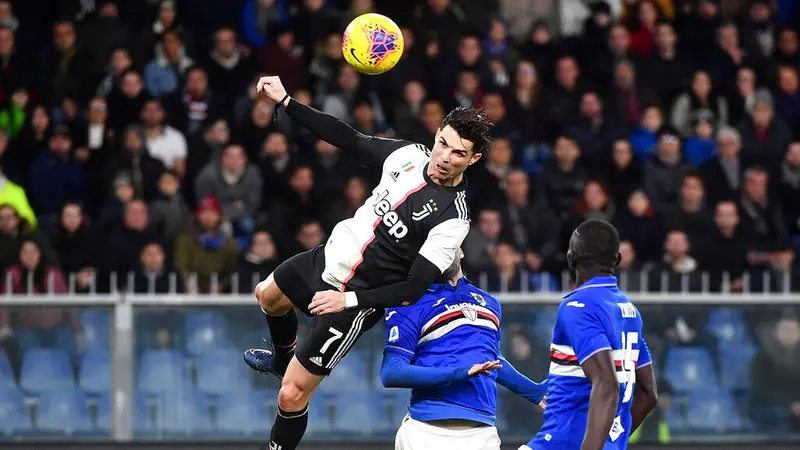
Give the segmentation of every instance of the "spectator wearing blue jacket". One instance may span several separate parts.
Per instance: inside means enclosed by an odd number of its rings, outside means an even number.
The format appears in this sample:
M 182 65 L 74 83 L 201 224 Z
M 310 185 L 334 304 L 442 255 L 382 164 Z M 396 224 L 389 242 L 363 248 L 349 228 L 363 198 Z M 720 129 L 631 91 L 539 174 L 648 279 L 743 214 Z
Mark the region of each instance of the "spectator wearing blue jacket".
M 710 111 L 700 110 L 694 114 L 693 121 L 693 133 L 684 143 L 683 152 L 684 158 L 687 162 L 696 167 L 714 157 L 716 153 L 716 143 L 714 139 L 715 132 L 714 119 L 714 115 Z
M 247 43 L 255 47 L 261 47 L 266 44 L 270 26 L 277 23 L 282 23 L 286 21 L 287 15 L 285 0 L 247 0 L 243 10 L 243 28 L 242 33 L 244 38 Z
M 173 93 L 183 82 L 186 71 L 196 63 L 186 55 L 183 39 L 178 32 L 173 30 L 164 32 L 161 36 L 161 42 L 156 46 L 154 59 L 147 64 L 144 71 L 145 86 L 150 95 L 157 98 Z
M 31 202 L 38 216 L 55 214 L 59 212 L 62 205 L 68 200 L 85 204 L 87 195 L 87 181 L 83 165 L 71 157 L 72 138 L 68 129 L 64 124 L 55 127 L 53 134 L 49 141 L 49 148 L 41 150 L 30 168 L 29 181 L 29 191 Z M 80 151 L 75 155 L 80 158 Z
M 663 115 L 660 109 L 656 106 L 649 106 L 643 112 L 640 125 L 632 132 L 629 140 L 635 156 L 638 161 L 646 162 L 651 158 L 656 147 L 657 141 L 657 134 L 663 123 Z

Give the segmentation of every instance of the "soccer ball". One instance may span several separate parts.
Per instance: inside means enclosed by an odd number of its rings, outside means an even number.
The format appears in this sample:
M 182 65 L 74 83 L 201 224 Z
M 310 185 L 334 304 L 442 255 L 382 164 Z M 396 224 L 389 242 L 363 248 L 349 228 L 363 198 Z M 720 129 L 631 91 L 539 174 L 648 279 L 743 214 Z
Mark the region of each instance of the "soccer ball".
M 364 74 L 375 75 L 383 73 L 394 67 L 402 55 L 404 44 L 402 33 L 397 24 L 386 16 L 374 13 L 367 13 L 353 19 L 347 27 L 343 35 L 342 44 L 343 55 L 346 61 L 359 72 Z

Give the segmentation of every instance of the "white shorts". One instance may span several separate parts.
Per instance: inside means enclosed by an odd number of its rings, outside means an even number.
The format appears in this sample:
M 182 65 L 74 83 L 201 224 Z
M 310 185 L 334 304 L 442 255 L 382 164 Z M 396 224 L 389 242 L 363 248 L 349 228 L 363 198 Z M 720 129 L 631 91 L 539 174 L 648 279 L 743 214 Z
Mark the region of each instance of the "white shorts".
M 434 426 L 414 419 L 406 415 L 396 435 L 395 450 L 500 450 L 501 441 L 496 428 L 492 426 L 481 427 L 464 430 L 451 430 Z

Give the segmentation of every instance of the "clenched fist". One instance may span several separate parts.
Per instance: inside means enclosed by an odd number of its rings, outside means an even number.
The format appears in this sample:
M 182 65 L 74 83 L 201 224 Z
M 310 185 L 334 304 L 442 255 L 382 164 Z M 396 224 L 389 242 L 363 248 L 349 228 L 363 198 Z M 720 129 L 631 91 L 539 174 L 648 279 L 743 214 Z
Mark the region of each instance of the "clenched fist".
M 287 97 L 283 105 L 285 107 L 288 103 L 289 99 L 287 96 L 287 92 L 278 76 L 266 76 L 259 79 L 256 90 L 258 94 L 266 95 L 268 98 L 277 103 Z

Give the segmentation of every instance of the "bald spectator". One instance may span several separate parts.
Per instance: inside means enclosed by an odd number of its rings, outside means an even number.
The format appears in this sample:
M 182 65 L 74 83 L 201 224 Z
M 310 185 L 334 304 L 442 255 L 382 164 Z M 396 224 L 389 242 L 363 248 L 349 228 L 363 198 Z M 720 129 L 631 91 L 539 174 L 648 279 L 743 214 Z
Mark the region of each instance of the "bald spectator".
M 158 240 L 158 235 L 150 228 L 148 207 L 142 200 L 132 200 L 125 208 L 123 222 L 110 235 L 107 254 L 109 259 L 108 268 L 112 271 L 117 272 L 118 280 L 123 283 L 128 273 L 135 269 L 141 251 L 147 243 Z

